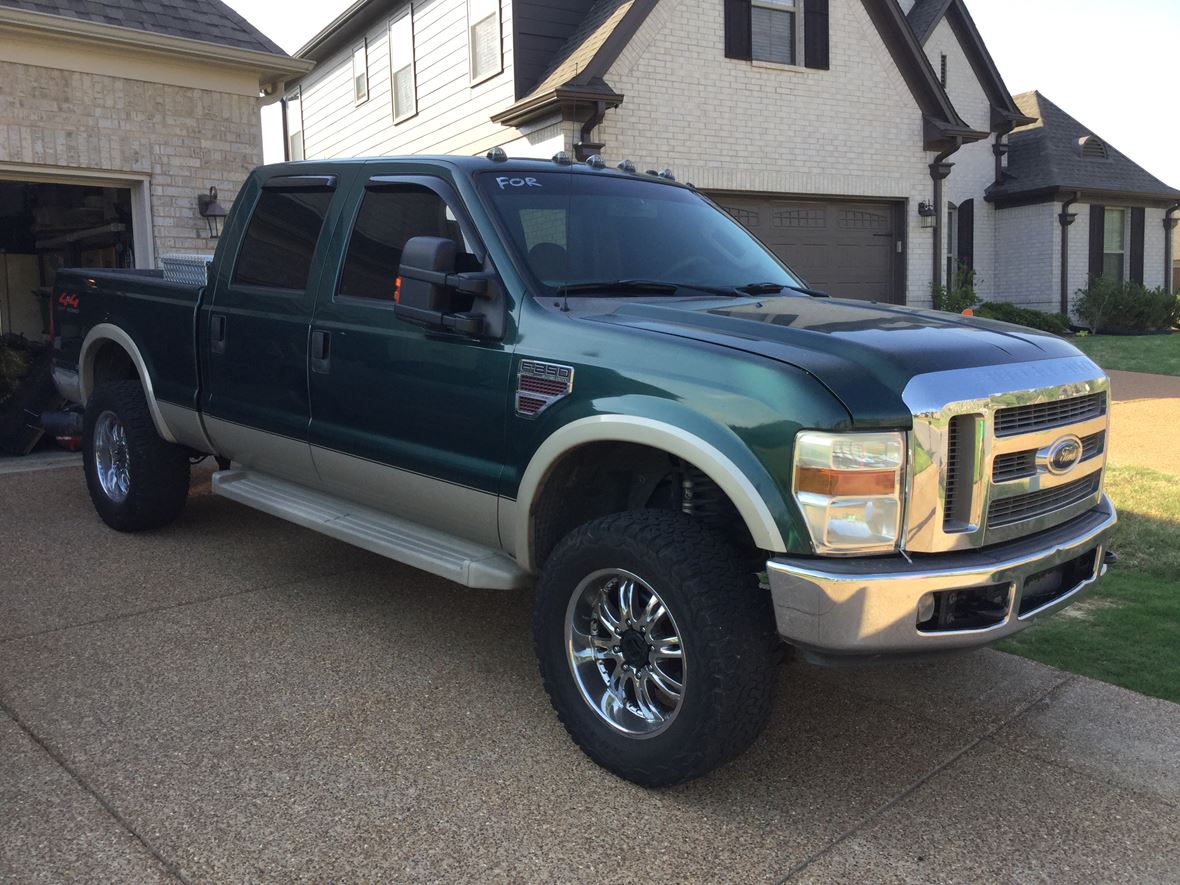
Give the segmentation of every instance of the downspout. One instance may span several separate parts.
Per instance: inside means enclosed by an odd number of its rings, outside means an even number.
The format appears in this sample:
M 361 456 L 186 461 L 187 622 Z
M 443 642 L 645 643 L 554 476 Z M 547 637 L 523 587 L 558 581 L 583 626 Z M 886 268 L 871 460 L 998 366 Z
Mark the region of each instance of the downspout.
M 608 103 L 604 101 L 597 101 L 594 106 L 594 110 L 591 115 L 583 124 L 580 131 L 579 142 L 574 145 L 576 160 L 584 161 L 594 154 L 600 154 L 606 143 L 591 141 L 593 130 L 601 124 L 608 109 Z
M 1069 233 L 1070 227 L 1076 219 L 1076 213 L 1068 212 L 1071 206 L 1080 199 L 1080 193 L 1075 191 L 1072 196 L 1063 203 L 1061 213 L 1057 216 L 1061 227 L 1061 244 L 1060 261 L 1061 265 L 1060 284 L 1060 312 L 1068 317 L 1070 313 L 1069 306 Z
M 933 261 L 932 287 L 942 285 L 942 261 L 943 203 L 943 182 L 949 175 L 954 164 L 945 162 L 947 157 L 959 150 L 962 143 L 961 138 L 956 138 L 954 147 L 938 154 L 929 167 L 934 189 L 933 198 L 935 213 Z
M 1165 246 L 1164 250 L 1165 260 L 1165 290 L 1170 294 L 1175 294 L 1174 275 L 1175 277 L 1173 246 L 1174 237 L 1173 233 L 1180 219 L 1173 217 L 1174 213 L 1180 211 L 1180 201 L 1166 210 L 1163 224 L 1165 231 Z
M 290 161 L 289 133 L 288 122 L 288 101 L 285 97 L 280 100 L 281 111 L 283 146 L 283 157 L 285 162 Z

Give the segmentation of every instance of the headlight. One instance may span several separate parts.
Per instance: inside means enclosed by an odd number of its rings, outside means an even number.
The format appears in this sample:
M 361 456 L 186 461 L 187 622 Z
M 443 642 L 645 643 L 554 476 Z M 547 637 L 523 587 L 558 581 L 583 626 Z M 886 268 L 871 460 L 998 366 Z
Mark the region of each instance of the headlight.
M 906 445 L 904 433 L 828 433 L 802 430 L 796 437 L 794 455 L 794 495 L 806 522 L 816 553 L 832 555 L 886 552 L 897 549 L 901 523 Z

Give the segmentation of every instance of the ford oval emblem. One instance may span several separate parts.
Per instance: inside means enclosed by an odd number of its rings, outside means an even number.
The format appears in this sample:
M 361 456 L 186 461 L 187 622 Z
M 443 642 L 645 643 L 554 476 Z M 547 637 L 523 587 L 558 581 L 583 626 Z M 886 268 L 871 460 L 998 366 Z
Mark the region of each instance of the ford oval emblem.
M 1065 474 L 1072 470 L 1079 462 L 1082 456 L 1082 442 L 1076 435 L 1068 435 L 1057 440 L 1048 447 L 1044 452 L 1042 463 L 1050 473 L 1057 475 Z

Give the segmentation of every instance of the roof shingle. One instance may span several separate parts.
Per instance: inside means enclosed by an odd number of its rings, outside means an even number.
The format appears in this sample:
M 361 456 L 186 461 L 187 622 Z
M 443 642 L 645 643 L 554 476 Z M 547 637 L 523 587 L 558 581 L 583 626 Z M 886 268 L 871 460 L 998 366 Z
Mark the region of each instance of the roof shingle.
M 284 56 L 285 52 L 234 10 L 219 0 L 0 0 L 0 5 L 31 12 L 53 15 L 237 48 Z
M 1106 159 L 1083 158 L 1080 140 L 1095 133 L 1035 90 L 1015 96 L 1014 100 L 1024 115 L 1036 118 L 1036 122 L 1016 129 L 1009 135 L 1008 178 L 1001 184 L 988 189 L 988 198 L 1001 198 L 1054 189 L 1115 191 L 1157 198 L 1180 198 L 1180 190 L 1168 186 L 1105 141 L 1108 155 Z

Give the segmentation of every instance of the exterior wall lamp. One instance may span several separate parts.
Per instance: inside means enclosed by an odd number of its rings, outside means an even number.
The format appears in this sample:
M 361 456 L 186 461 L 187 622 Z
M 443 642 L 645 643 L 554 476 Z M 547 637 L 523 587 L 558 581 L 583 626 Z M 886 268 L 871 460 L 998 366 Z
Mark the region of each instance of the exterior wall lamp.
M 921 227 L 924 229 L 933 229 L 936 225 L 937 210 L 932 202 L 928 201 L 921 201 L 918 206 L 918 211 L 921 221 Z
M 222 220 L 228 215 L 227 211 L 218 201 L 218 193 L 215 186 L 211 186 L 207 194 L 199 194 L 197 200 L 199 215 L 206 220 L 210 238 L 219 238 L 222 227 Z

